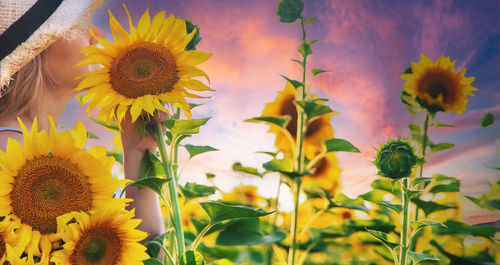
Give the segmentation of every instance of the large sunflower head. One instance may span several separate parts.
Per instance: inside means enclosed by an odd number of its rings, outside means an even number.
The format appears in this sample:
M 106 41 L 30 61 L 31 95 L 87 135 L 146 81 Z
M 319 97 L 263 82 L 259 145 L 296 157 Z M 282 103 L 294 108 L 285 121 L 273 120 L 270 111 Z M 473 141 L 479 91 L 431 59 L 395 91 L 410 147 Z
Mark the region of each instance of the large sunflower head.
M 64 242 L 63 249 L 53 253 L 51 261 L 57 264 L 88 265 L 86 264 L 103 265 L 111 265 L 142 264 L 142 261 L 150 257 L 146 254 L 146 248 L 138 242 L 146 238 L 146 233 L 135 229 L 142 220 L 136 219 L 131 219 L 135 216 L 133 212 L 126 211 L 119 207 L 101 207 L 89 215 L 84 212 L 75 212 L 69 213 L 58 218 L 58 232 Z
M 415 98 L 420 105 L 428 110 L 432 113 L 439 111 L 443 111 L 448 113 L 453 112 L 460 114 L 466 109 L 466 104 L 468 100 L 467 95 L 473 95 L 471 91 L 478 90 L 470 85 L 474 81 L 474 77 L 465 77 L 466 68 L 455 74 L 455 65 L 456 61 L 451 62 L 449 57 L 440 56 L 435 63 L 430 58 L 422 54 L 419 63 L 411 62 L 411 73 L 402 73 L 401 78 L 407 82 L 403 85 L 404 91 Z
M 104 67 L 99 70 L 86 73 L 80 77 L 85 77 L 75 90 L 79 91 L 89 88 L 82 100 L 82 104 L 92 101 L 88 106 L 88 111 L 101 105 L 99 116 L 106 121 L 116 118 L 121 121 L 129 109 L 134 122 L 143 111 L 153 114 L 155 110 L 168 111 L 164 108 L 162 103 L 166 103 L 183 109 L 186 115 L 190 118 L 190 108 L 184 97 L 200 98 L 200 96 L 190 93 L 186 89 L 197 91 L 212 90 L 198 80 L 190 77 L 205 76 L 208 81 L 208 76 L 195 66 L 208 59 L 212 55 L 193 50 L 185 51 L 186 47 L 196 33 L 196 28 L 188 35 L 185 21 L 172 15 L 165 19 L 165 11 L 159 12 L 151 22 L 148 10 L 141 17 L 136 28 L 132 22 L 129 13 L 125 6 L 129 20 L 129 33 L 124 29 L 110 12 L 110 25 L 114 43 L 101 38 L 94 36 L 103 47 L 102 49 L 94 46 L 88 46 L 81 50 L 88 55 L 77 65 L 100 64 Z
M 86 141 L 87 133 L 82 123 L 78 122 L 72 130 L 58 133 L 52 119 L 50 117 L 50 132 L 38 131 L 37 120 L 34 121 L 30 133 L 20 120 L 23 133 L 24 146 L 11 139 L 8 140 L 6 152 L 0 151 L 0 216 L 11 216 L 13 220 L 19 221 L 23 237 L 31 239 L 26 249 L 28 256 L 46 254 L 52 249 L 52 242 L 57 241 L 57 217 L 72 211 L 86 211 L 110 204 L 116 204 L 123 205 L 123 199 L 112 199 L 114 191 L 123 185 L 123 181 L 112 179 L 111 170 L 114 159 L 106 156 L 106 151 L 99 147 L 94 147 L 87 151 L 83 151 Z
M 275 146 L 286 155 L 292 154 L 293 147 L 290 143 L 290 138 L 285 134 L 288 132 L 291 135 L 292 139 L 296 139 L 297 135 L 297 107 L 294 102 L 296 98 L 295 93 L 296 91 L 291 83 L 287 82 L 283 91 L 278 92 L 278 95 L 274 102 L 266 104 L 266 105 L 261 116 L 274 116 L 289 115 L 291 118 L 286 128 L 287 132 L 279 128 L 273 125 L 270 126 L 269 132 L 276 134 Z M 334 137 L 334 132 L 330 122 L 332 114 L 325 114 L 313 120 L 308 124 L 305 135 L 304 143 L 306 154 L 315 154 L 322 150 L 321 149 L 323 142 Z M 316 98 L 316 95 L 312 94 L 310 98 Z

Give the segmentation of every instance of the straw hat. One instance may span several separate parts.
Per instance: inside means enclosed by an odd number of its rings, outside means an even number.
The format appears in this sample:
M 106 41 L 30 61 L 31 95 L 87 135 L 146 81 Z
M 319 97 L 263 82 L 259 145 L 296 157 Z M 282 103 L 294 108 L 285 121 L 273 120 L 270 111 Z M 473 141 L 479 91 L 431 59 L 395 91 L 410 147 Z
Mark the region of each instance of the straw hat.
M 40 53 L 58 39 L 64 36 L 70 36 L 76 29 L 82 30 L 86 24 L 84 20 L 88 20 L 88 14 L 101 4 L 103 0 L 0 0 L 0 98 L 3 90 L 9 83 L 13 75 Z

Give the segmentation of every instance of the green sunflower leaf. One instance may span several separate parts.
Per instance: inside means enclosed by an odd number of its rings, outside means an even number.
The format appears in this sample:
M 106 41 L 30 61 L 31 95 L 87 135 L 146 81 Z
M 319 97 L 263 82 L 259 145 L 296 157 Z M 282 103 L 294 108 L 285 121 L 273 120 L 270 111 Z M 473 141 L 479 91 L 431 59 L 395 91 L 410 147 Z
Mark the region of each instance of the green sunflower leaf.
M 185 196 L 186 200 L 190 200 L 196 198 L 205 197 L 214 194 L 216 190 L 216 187 L 199 184 L 195 183 L 188 182 L 184 185 L 178 185 L 179 189 L 181 190 L 183 195 Z
M 111 156 L 115 158 L 116 161 L 123 165 L 123 154 L 118 152 L 107 151 L 107 156 Z
M 209 216 L 212 224 L 223 221 L 234 219 L 248 218 L 255 217 L 259 217 L 271 214 L 273 212 L 267 212 L 261 209 L 255 209 L 247 206 L 233 205 L 228 205 L 218 202 L 212 201 L 207 202 L 201 202 L 200 204 L 201 206 Z
M 283 75 L 281 75 L 285 80 L 291 83 L 294 87 L 296 89 L 300 87 L 302 87 L 302 83 L 296 80 L 291 79 Z
M 277 10 L 276 15 L 280 18 L 280 22 L 285 23 L 292 23 L 296 21 L 297 19 L 301 17 L 302 12 L 304 8 L 304 3 L 300 0 L 280 0 L 280 1 L 277 6 Z
M 317 17 L 315 16 L 307 19 L 306 20 L 305 22 L 307 26 L 309 24 L 311 23 L 317 19 Z
M 166 127 L 171 131 L 174 136 L 179 136 L 185 134 L 197 134 L 199 131 L 199 127 L 205 125 L 210 118 L 202 118 L 202 119 L 180 120 L 172 120 L 170 119 L 163 122 Z
M 425 201 L 415 197 L 410 200 L 418 206 L 418 207 L 424 211 L 425 215 L 429 215 L 429 214 L 437 211 L 455 208 L 457 208 L 457 206 L 453 205 L 452 206 L 440 204 L 430 201 Z
M 313 52 L 309 43 L 307 42 L 303 42 L 300 46 L 298 50 L 300 54 L 304 57 L 306 57 L 311 54 L 313 53 Z
M 284 158 L 286 159 L 274 159 L 270 161 L 263 164 L 264 169 L 275 172 L 278 172 L 283 174 L 293 179 L 297 177 L 302 177 L 299 173 L 294 171 L 293 163 L 294 163 L 292 159 L 288 158 Z M 308 175 L 312 172 L 304 171 L 302 175 Z
M 260 122 L 264 122 L 276 125 L 284 129 L 290 120 L 291 119 L 290 116 L 282 116 L 278 117 L 272 116 L 259 116 L 261 117 L 257 117 L 245 120 L 245 122 L 252 122 L 256 123 Z
M 216 175 L 212 173 L 206 172 L 208 173 L 205 173 L 207 179 L 212 179 L 216 177 Z
M 103 121 L 89 117 L 89 119 L 93 121 L 94 123 L 102 126 L 108 129 L 115 131 L 119 131 L 119 126 L 114 124 L 109 124 Z
M 100 139 L 95 133 L 88 131 L 87 132 L 87 138 L 90 139 Z
M 163 165 L 161 161 L 155 154 L 148 150 L 144 153 L 144 155 L 140 164 L 140 178 L 156 177 L 159 176 L 165 175 L 165 173 Z
M 379 240 L 385 245 L 389 248 L 392 249 L 397 248 L 395 247 L 401 246 L 396 242 L 397 241 L 388 234 L 383 232 L 367 229 L 368 230 L 366 231 Z
M 433 153 L 444 150 L 452 148 L 455 146 L 453 143 L 440 143 L 436 144 L 430 144 L 431 153 Z
M 334 152 L 338 151 L 349 152 L 356 152 L 360 153 L 360 150 L 354 146 L 348 141 L 343 139 L 335 138 L 327 140 L 323 144 L 324 150 L 327 152 Z
M 431 127 L 436 127 L 434 128 L 443 127 L 448 127 L 452 128 L 456 126 L 453 125 L 445 124 L 437 122 L 433 122 L 435 123 L 431 123 Z
M 460 190 L 460 183 L 458 180 L 447 184 L 440 184 L 432 187 L 430 191 L 430 193 L 437 194 L 435 193 L 444 192 L 459 192 Z
M 133 182 L 127 184 L 123 189 L 120 196 L 121 197 L 128 188 L 133 187 L 137 187 L 148 188 L 160 195 L 162 195 L 162 190 L 163 186 L 169 181 L 166 179 L 154 177 L 146 177 L 148 178 L 143 178 Z
M 431 255 L 427 255 L 410 251 L 407 252 L 407 253 L 409 257 L 413 260 L 415 264 L 419 264 L 425 262 L 437 262 L 441 260 Z
M 286 237 L 286 234 L 280 231 L 268 234 L 261 232 L 264 230 L 261 226 L 258 218 L 247 218 L 249 219 L 238 220 L 232 223 L 222 231 L 219 234 L 216 240 L 216 245 L 227 246 L 247 246 L 265 244 L 269 244 L 281 241 Z
M 184 252 L 180 259 L 179 264 L 180 265 L 204 265 L 205 263 L 203 256 L 199 253 L 195 251 L 189 250 L 185 252 Z
M 187 150 L 190 155 L 189 159 L 190 159 L 199 154 L 212 151 L 216 151 L 219 150 L 210 146 L 198 146 L 189 144 L 185 144 L 187 145 L 184 145 L 185 149 Z
M 295 59 L 290 59 L 293 61 L 297 63 L 302 66 L 303 66 L 303 62 L 299 60 Z
M 402 205 L 400 204 L 394 204 L 387 202 L 374 202 L 382 206 L 392 210 L 396 212 L 396 213 L 400 213 L 402 210 Z
M 472 226 L 465 223 L 451 220 L 447 220 L 444 224 L 446 226 L 440 227 L 433 227 L 433 233 L 436 235 L 453 235 L 458 234 L 476 236 L 480 236 L 488 238 L 494 238 L 495 234 L 499 230 L 496 226 L 488 225 Z
M 143 261 L 143 264 L 146 265 L 163 265 L 160 261 L 154 258 L 150 258 L 148 259 Z
M 298 100 L 294 102 L 304 110 L 308 120 L 312 120 L 316 117 L 326 114 L 333 113 L 337 113 L 334 111 L 328 106 L 321 104 L 316 103 L 314 100 Z
M 330 71 L 319 69 L 313 68 L 315 69 L 311 69 L 312 76 L 315 76 L 322 73 L 329 72 L 330 72 Z
M 447 227 L 444 223 L 430 220 L 420 220 L 418 221 L 411 221 L 411 224 L 415 232 L 416 231 L 422 229 L 423 227 L 430 226 L 441 226 L 445 228 Z
M 494 115 L 492 113 L 488 113 L 484 115 L 481 120 L 481 127 L 485 128 L 493 125 L 494 123 Z
M 442 253 L 449 259 L 449 265 L 465 265 L 463 264 L 472 265 L 494 265 L 496 264 L 493 258 L 492 258 L 488 256 L 488 260 L 485 260 L 479 255 L 471 257 L 459 257 L 448 252 L 437 242 L 434 240 L 430 240 L 430 244 L 436 248 Z
M 235 162 L 232 166 L 232 170 L 238 172 L 246 173 L 247 174 L 254 175 L 259 177 L 263 177 L 264 174 L 260 173 L 256 168 L 244 166 L 239 162 Z

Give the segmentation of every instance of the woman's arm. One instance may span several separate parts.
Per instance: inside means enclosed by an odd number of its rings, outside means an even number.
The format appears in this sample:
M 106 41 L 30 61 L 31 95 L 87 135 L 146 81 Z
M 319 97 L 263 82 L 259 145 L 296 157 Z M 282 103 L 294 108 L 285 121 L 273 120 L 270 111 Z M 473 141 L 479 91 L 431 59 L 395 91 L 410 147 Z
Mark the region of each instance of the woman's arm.
M 137 132 L 138 121 L 131 123 L 131 118 L 128 113 L 121 125 L 121 135 L 124 157 L 124 173 L 126 178 L 134 181 L 139 179 L 140 171 L 140 164 L 146 150 L 154 151 L 156 148 L 156 142 L 151 135 L 142 138 Z M 142 231 L 146 231 L 149 235 L 146 241 L 151 239 L 164 233 L 164 225 L 158 195 L 150 189 L 134 187 L 130 187 L 126 193 L 126 197 L 134 200 L 130 205 L 128 209 L 135 208 L 135 214 L 137 218 L 142 219 L 141 224 L 137 227 Z M 164 120 L 168 118 L 168 114 L 164 114 L 154 116 L 153 124 Z

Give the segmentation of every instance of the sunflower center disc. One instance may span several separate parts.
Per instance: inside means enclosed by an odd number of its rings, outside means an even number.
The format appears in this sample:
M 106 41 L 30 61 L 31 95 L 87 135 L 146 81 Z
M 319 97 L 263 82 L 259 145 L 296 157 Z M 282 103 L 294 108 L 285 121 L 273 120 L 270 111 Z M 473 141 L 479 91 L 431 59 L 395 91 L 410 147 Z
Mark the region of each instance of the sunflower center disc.
M 167 48 L 155 43 L 147 43 L 145 42 L 132 45 L 128 47 L 114 59 L 110 69 L 110 74 L 112 87 L 115 91 L 128 98 L 136 98 L 147 95 L 157 95 L 172 91 L 174 86 L 179 79 L 177 72 L 176 59 Z
M 82 264 L 109 265 L 117 264 L 120 259 L 122 248 L 120 239 L 118 234 L 114 228 L 103 225 L 89 228 L 85 230 L 77 243 L 73 252 L 70 257 L 71 264 L 77 265 Z
M 0 234 L 0 257 L 3 257 L 6 251 L 6 243 L 4 239 L 4 236 L 1 232 Z
M 18 171 L 18 176 L 14 179 L 13 188 L 11 195 L 13 213 L 20 218 L 22 222 L 27 224 L 44 234 L 56 233 L 57 228 L 56 218 L 61 215 L 73 211 L 86 211 L 90 209 L 92 196 L 90 185 L 86 176 L 84 176 L 78 166 L 63 158 L 46 155 L 37 157 L 29 161 Z
M 426 93 L 434 99 L 438 99 L 440 94 L 444 103 L 451 104 L 455 99 L 454 87 L 457 87 L 457 82 L 453 76 L 446 72 L 436 71 L 430 71 L 421 78 L 418 86 L 421 93 Z

